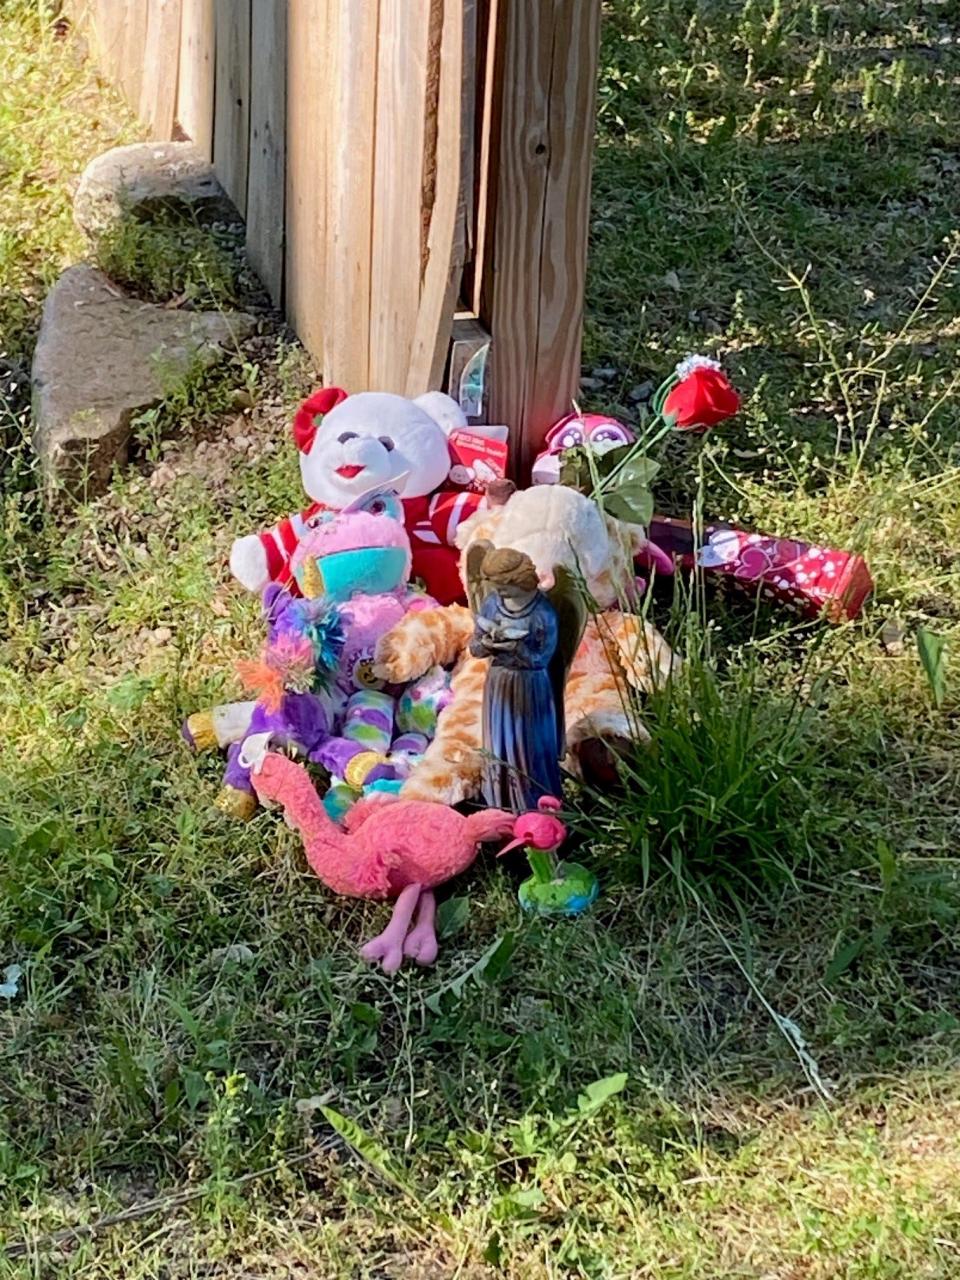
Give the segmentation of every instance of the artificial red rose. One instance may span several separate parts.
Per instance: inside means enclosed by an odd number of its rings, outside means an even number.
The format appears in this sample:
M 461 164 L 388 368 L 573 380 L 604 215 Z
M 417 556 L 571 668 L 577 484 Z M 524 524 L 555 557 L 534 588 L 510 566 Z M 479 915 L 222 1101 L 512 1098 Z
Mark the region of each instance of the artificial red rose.
M 668 394 L 663 405 L 664 419 L 674 418 L 673 426 L 680 431 L 704 431 L 734 415 L 740 408 L 739 395 L 720 368 L 706 362 L 696 364 L 685 373 Z

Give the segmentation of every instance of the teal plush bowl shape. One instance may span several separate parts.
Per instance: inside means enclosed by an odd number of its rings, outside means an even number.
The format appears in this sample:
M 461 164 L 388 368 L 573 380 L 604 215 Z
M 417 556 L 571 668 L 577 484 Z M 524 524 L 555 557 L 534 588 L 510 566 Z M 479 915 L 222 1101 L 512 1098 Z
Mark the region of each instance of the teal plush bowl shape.
M 357 592 L 374 595 L 396 590 L 404 582 L 407 563 L 407 553 L 403 548 L 381 547 L 334 552 L 317 561 L 317 567 L 323 582 L 324 594 L 333 601 L 344 601 Z M 304 585 L 304 565 L 300 564 L 296 574 L 301 590 Z

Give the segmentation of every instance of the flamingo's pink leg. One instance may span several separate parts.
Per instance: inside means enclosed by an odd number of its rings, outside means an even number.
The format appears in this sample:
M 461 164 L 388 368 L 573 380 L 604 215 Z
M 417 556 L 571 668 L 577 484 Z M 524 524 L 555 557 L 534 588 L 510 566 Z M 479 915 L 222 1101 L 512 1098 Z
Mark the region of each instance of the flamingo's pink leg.
M 380 961 L 384 972 L 390 974 L 395 972 L 400 968 L 403 958 L 403 945 L 421 894 L 421 885 L 413 884 L 403 889 L 397 899 L 390 922 L 385 930 L 362 947 L 360 954 L 365 960 L 373 962 Z
M 425 966 L 433 964 L 438 954 L 438 944 L 435 931 L 435 923 L 436 902 L 434 894 L 431 890 L 424 890 L 420 897 L 417 912 L 417 924 L 408 934 L 403 947 L 404 955 L 413 959 L 420 965 Z

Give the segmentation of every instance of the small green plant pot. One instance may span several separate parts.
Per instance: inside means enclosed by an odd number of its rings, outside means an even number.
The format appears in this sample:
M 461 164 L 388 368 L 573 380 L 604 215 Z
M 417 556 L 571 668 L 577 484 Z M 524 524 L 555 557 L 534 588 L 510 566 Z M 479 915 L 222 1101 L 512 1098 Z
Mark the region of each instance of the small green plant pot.
M 521 884 L 518 893 L 519 902 L 525 912 L 544 916 L 576 916 L 585 911 L 598 898 L 599 884 L 596 876 L 581 864 L 560 862 L 550 879 L 543 879 L 535 874 Z

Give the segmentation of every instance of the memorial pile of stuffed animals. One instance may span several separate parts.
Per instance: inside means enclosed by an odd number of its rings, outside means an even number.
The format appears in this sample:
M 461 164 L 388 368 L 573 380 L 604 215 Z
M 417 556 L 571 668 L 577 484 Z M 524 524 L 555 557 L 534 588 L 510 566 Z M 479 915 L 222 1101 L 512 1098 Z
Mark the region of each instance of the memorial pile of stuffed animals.
M 195 750 L 220 749 L 227 759 L 217 805 L 234 819 L 251 820 L 261 802 L 280 805 L 302 835 L 310 867 L 338 894 L 396 900 L 391 923 L 362 953 L 392 973 L 406 957 L 427 965 L 437 957 L 433 889 L 469 866 L 484 842 L 524 844 L 534 873 L 519 895 L 527 911 L 575 915 L 596 898 L 597 881 L 589 869 L 557 859 L 567 831 L 560 817 L 564 774 L 575 778 L 601 765 L 615 780 L 617 757 L 646 740 L 639 696 L 669 681 L 678 659 L 638 606 L 651 576 L 698 568 L 763 596 L 833 618 L 854 616 L 872 584 L 862 559 L 832 550 L 709 523 L 704 529 L 654 514 L 652 489 L 658 445 L 671 431 L 702 433 L 738 412 L 739 398 L 717 363 L 695 356 L 677 367 L 654 398 L 654 415 L 639 434 L 612 418 L 574 412 L 548 432 L 526 489 L 507 479 L 508 430 L 469 424 L 455 400 L 438 392 L 416 398 L 324 388 L 304 401 L 292 426 L 307 503 L 269 529 L 238 538 L 229 557 L 234 578 L 260 599 L 265 631 L 262 651 L 236 664 L 246 698 L 193 713 L 183 735 Z

